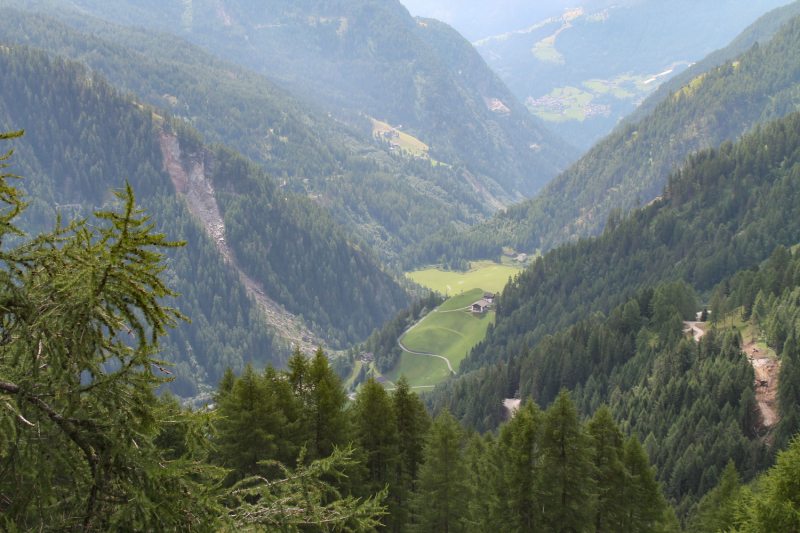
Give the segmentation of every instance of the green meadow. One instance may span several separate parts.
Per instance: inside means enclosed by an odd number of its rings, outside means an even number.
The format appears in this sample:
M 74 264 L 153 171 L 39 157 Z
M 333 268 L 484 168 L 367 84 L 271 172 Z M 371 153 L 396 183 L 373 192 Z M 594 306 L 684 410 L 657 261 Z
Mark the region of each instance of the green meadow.
M 430 268 L 405 273 L 415 282 L 443 294 L 456 295 L 478 288 L 495 293 L 500 292 L 507 283 L 509 278 L 519 273 L 524 266 L 510 261 L 500 264 L 490 261 L 472 262 L 472 267 L 468 272 L 447 271 L 436 268 Z M 530 258 L 526 264 L 530 264 Z
M 479 287 L 466 292 L 462 295 L 453 296 L 449 298 L 438 307 L 439 311 L 452 311 L 465 308 L 465 307 L 470 306 L 477 301 L 482 299 L 482 296 L 485 291 Z
M 452 311 L 448 312 L 437 312 L 431 313 L 403 339 L 403 344 L 410 350 L 436 354 L 448 358 L 454 371 L 458 371 L 459 364 L 465 357 L 468 351 L 485 337 L 488 325 L 494 321 L 494 312 L 491 311 L 483 314 L 474 314 L 468 311 Z
M 412 387 L 428 386 L 432 386 L 447 379 L 449 372 L 446 362 L 439 358 L 403 352 L 399 362 L 395 369 L 390 372 L 383 375 L 395 384 L 404 373 Z

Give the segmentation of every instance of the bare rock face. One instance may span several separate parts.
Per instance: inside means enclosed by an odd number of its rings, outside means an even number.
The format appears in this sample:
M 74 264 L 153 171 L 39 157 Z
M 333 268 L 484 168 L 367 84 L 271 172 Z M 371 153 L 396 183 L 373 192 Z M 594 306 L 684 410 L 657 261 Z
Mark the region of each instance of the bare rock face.
M 217 157 L 212 151 L 205 149 L 186 155 L 182 154 L 178 138 L 174 136 L 162 133 L 159 138 L 164 160 L 164 169 L 169 173 L 178 193 L 186 199 L 190 212 L 203 223 L 207 233 L 227 262 L 236 269 L 242 282 L 264 312 L 268 323 L 277 330 L 277 334 L 288 341 L 292 347 L 299 346 L 304 353 L 312 353 L 324 343 L 315 337 L 297 317 L 286 311 L 277 303 L 266 295 L 261 285 L 246 274 L 238 265 L 234 255 L 225 238 L 224 220 L 217 204 L 211 177 Z

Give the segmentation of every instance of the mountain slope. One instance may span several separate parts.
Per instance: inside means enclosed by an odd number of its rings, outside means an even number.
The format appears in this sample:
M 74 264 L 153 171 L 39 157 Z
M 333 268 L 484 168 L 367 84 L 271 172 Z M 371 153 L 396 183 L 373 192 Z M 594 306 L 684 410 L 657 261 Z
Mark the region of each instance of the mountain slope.
M 610 219 L 603 235 L 560 247 L 551 251 L 506 286 L 498 300 L 496 326 L 462 364 L 462 371 L 475 369 L 505 357 L 509 347 L 518 352 L 524 343 L 533 346 L 543 338 L 597 311 L 608 312 L 639 288 L 682 278 L 699 291 L 709 290 L 724 277 L 767 258 L 777 245 L 789 246 L 800 241 L 800 195 L 796 194 L 800 174 L 800 114 L 792 114 L 746 136 L 736 144 L 724 142 L 719 149 L 708 149 L 688 158 L 684 168 L 672 175 L 664 191 L 664 197 L 643 208 L 632 210 L 627 217 L 618 214 Z
M 784 0 L 715 0 L 700 2 L 681 0 L 666 2 L 658 0 L 627 0 L 620 2 L 593 1 L 574 6 L 550 18 L 520 20 L 514 30 L 498 36 L 483 39 L 475 43 L 480 53 L 531 111 L 545 120 L 548 127 L 583 150 L 587 150 L 608 132 L 662 81 L 735 38 L 747 25 L 764 13 L 788 2 Z
M 575 154 L 569 146 L 532 120 L 530 127 L 520 128 L 512 108 L 510 120 L 502 113 L 492 112 L 486 103 L 463 94 L 447 65 L 419 35 L 425 23 L 413 19 L 399 2 L 355 0 L 289 2 L 282 0 L 257 3 L 235 0 L 146 2 L 85 0 L 72 4 L 93 15 L 123 24 L 148 26 L 181 35 L 222 57 L 268 75 L 298 94 L 319 104 L 336 115 L 344 110 L 363 112 L 393 125 L 399 125 L 432 147 L 432 156 L 452 164 L 463 162 L 473 174 L 491 170 L 485 177 L 498 183 L 508 198 L 531 195 L 568 163 Z M 526 150 L 508 150 L 509 139 L 528 141 Z M 543 154 L 529 147 L 532 143 L 547 147 Z M 498 98 L 494 94 L 484 93 L 482 98 Z M 479 67 L 489 73 L 489 67 L 482 63 Z M 490 138 L 495 142 L 485 143 L 482 138 Z
M 395 262 L 401 250 L 451 223 L 464 227 L 488 218 L 497 208 L 470 182 L 471 174 L 444 166 L 391 155 L 385 147 L 370 140 L 372 125 L 363 117 L 353 116 L 349 127 L 297 99 L 267 79 L 237 65 L 219 59 L 180 38 L 161 32 L 139 28 L 125 28 L 45 4 L 55 10 L 65 23 L 43 14 L 0 6 L 0 35 L 78 60 L 103 72 L 108 80 L 122 90 L 136 92 L 142 100 L 160 108 L 167 108 L 201 132 L 208 143 L 221 142 L 236 148 L 267 170 L 281 185 L 312 197 L 325 205 L 339 222 L 369 244 L 384 261 Z M 361 132 L 362 122 L 366 122 L 366 133 Z
M 206 150 L 197 132 L 178 121 L 167 122 L 129 95 L 120 95 L 96 72 L 88 80 L 85 66 L 20 46 L 0 49 L 1 125 L 7 130 L 27 128 L 29 134 L 18 142 L 13 171 L 27 177 L 26 187 L 37 199 L 29 211 L 28 231 L 52 225 L 57 207 L 69 218 L 114 201 L 107 189 L 123 186 L 127 179 L 135 189 L 141 204 L 152 211 L 160 228 L 174 240 L 187 240 L 188 247 L 170 252 L 167 274 L 171 286 L 185 295 L 177 304 L 194 321 L 170 337 L 163 356 L 178 365 L 176 392 L 185 397 L 208 391 L 209 384 L 218 380 L 227 364 L 241 370 L 246 360 L 283 364 L 289 351 L 289 344 L 268 328 L 263 313 L 251 298 L 252 289 L 233 267 L 237 265 L 259 283 L 268 297 L 295 314 L 302 314 L 310 330 L 336 348 L 362 339 L 408 303 L 408 295 L 381 267 L 368 248 L 353 245 L 349 235 L 318 204 L 303 196 L 280 190 L 261 169 L 236 152 L 219 144 Z M 222 229 L 191 216 L 197 206 L 180 175 L 200 186 L 193 190 L 205 192 L 212 209 L 219 209 Z M 214 243 L 226 238 L 235 258 L 225 258 L 225 250 Z M 242 222 L 241 212 L 258 213 Z
M 785 250 L 800 239 L 800 113 L 794 113 L 746 135 L 737 144 L 726 142 L 718 149 L 708 149 L 688 158 L 684 168 L 671 175 L 662 200 L 611 220 L 603 236 L 581 240 L 551 251 L 508 284 L 497 299 L 496 322 L 460 366 L 460 376 L 438 386 L 426 401 L 436 411 L 446 408 L 479 431 L 493 429 L 504 418 L 503 399 L 531 397 L 543 406 L 552 402 L 563 388 L 571 389 L 587 417 L 603 403 L 609 404 L 624 430 L 638 434 L 656 464 L 666 492 L 684 520 L 702 495 L 716 484 L 716 477 L 730 458 L 747 480 L 771 461 L 778 446 L 785 446 L 798 428 L 798 398 L 795 381 L 797 300 L 800 283 L 800 257 Z M 758 352 L 780 367 L 779 384 L 767 383 L 773 396 L 777 386 L 779 405 L 772 408 L 787 419 L 764 415 L 753 389 L 755 365 L 746 358 Z M 694 291 L 709 297 L 718 332 L 693 332 L 698 303 Z M 747 333 L 748 354 L 743 353 L 743 334 Z
M 800 13 L 800 1 L 795 1 L 790 4 L 777 8 L 763 15 L 739 34 L 731 43 L 724 47 L 711 53 L 704 58 L 664 82 L 636 108 L 636 110 L 623 118 L 615 129 L 620 129 L 629 123 L 637 123 L 656 108 L 658 104 L 668 96 L 671 91 L 677 91 L 708 71 L 730 60 L 735 60 L 740 54 L 744 53 L 756 42 L 763 46 L 790 20 Z
M 408 255 L 410 264 L 436 261 L 443 254 L 460 258 L 499 257 L 503 244 L 528 253 L 539 249 L 546 250 L 581 237 L 599 234 L 615 209 L 621 208 L 623 212 L 657 197 L 667 180 L 668 172 L 688 154 L 739 136 L 759 123 L 782 116 L 796 109 L 800 79 L 800 20 L 795 18 L 783 27 L 766 46 L 751 49 L 735 64 L 730 62 L 712 70 L 657 106 L 654 112 L 637 124 L 631 124 L 606 138 L 552 182 L 535 198 L 511 207 L 488 222 L 456 235 L 454 231 L 429 238 Z

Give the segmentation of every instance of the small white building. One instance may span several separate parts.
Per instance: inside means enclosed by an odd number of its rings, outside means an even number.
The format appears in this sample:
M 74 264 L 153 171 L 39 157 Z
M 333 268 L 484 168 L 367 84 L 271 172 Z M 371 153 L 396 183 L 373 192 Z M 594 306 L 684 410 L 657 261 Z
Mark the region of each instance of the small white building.
M 484 300 L 490 304 L 492 304 L 494 301 L 496 295 L 492 293 L 486 291 L 483 295 L 483 300 Z
M 523 253 L 520 253 L 517 258 L 519 262 L 524 262 L 526 261 L 528 257 L 527 254 Z

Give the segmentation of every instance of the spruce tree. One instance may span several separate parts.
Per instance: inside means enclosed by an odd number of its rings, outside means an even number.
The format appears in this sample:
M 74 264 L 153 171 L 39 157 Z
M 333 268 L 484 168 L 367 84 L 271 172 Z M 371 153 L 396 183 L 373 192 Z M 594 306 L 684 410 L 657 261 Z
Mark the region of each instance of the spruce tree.
M 302 442 L 298 442 L 299 415 L 295 399 L 285 379 L 280 379 L 273 367 L 268 366 L 263 373 L 257 372 L 248 362 L 241 377 L 234 380 L 229 392 L 225 394 L 217 393 L 217 412 L 220 418 L 216 423 L 217 433 L 215 441 L 216 447 L 213 458 L 219 464 L 233 471 L 227 480 L 230 482 L 256 475 L 266 476 L 276 473 L 261 466 L 263 461 L 274 460 L 289 464 L 296 462 Z M 228 379 L 224 376 L 221 386 L 228 386 Z
M 665 519 L 665 504 L 648 457 L 636 436 L 632 436 L 626 443 L 625 448 L 624 462 L 628 476 L 624 497 L 627 506 L 627 510 L 623 530 L 633 532 L 653 532 L 658 524 Z
M 741 497 L 742 489 L 738 472 L 733 461 L 729 461 L 716 488 L 707 494 L 701 501 L 688 529 L 688 533 L 701 533 L 723 531 L 729 531 L 734 524 L 736 507 Z
M 590 459 L 590 443 L 578 418 L 578 412 L 569 391 L 563 390 L 546 412 L 540 444 L 542 452 L 542 466 L 540 474 L 544 520 L 548 531 L 563 533 L 580 533 L 592 531 L 594 488 L 593 471 Z
M 592 419 L 587 425 L 587 431 L 591 441 L 591 457 L 594 468 L 594 477 L 597 494 L 594 521 L 594 528 L 597 533 L 615 532 L 623 530 L 623 525 L 625 521 L 627 500 L 624 493 L 627 481 L 624 460 L 624 438 L 619 428 L 613 419 L 609 408 L 604 404 L 597 410 Z
M 413 531 L 424 533 L 458 533 L 466 531 L 466 521 L 469 499 L 468 473 L 462 451 L 463 432 L 458 421 L 445 409 L 434 420 L 423 450 L 424 464 L 420 467 L 417 493 L 414 496 L 413 508 L 415 521 Z
M 396 464 L 396 480 L 397 486 L 393 494 L 394 502 L 393 511 L 389 521 L 389 527 L 396 532 L 403 531 L 410 515 L 409 505 L 411 493 L 415 490 L 419 467 L 423 460 L 423 448 L 426 436 L 431 424 L 430 417 L 424 404 L 417 393 L 412 392 L 407 378 L 403 374 L 396 384 L 396 388 L 392 395 L 392 404 L 397 430 L 397 446 L 398 460 Z
M 395 415 L 389 395 L 381 385 L 370 379 L 363 386 L 357 394 L 353 411 L 354 432 L 363 458 L 365 472 L 362 489 L 372 495 L 390 486 L 390 513 L 393 513 L 394 493 L 396 489 L 397 475 L 396 463 L 401 459 L 398 455 L 398 434 Z
M 487 432 L 483 437 L 474 432 L 468 439 L 465 454 L 470 476 L 469 484 L 471 489 L 470 496 L 467 529 L 470 533 L 481 533 L 485 531 L 505 531 L 506 527 L 512 526 L 506 514 L 507 507 L 505 501 L 506 496 L 503 475 L 503 462 L 499 453 L 497 440 L 493 436 L 491 432 Z
M 502 512 L 497 513 L 496 519 L 506 522 L 505 530 L 511 533 L 531 532 L 540 530 L 543 518 L 541 514 L 541 487 L 539 483 L 542 478 L 542 473 L 540 440 L 544 417 L 538 405 L 530 399 L 516 414 L 513 419 L 501 427 L 499 439 L 499 454 L 502 461 L 502 472 L 503 504 Z
M 338 376 L 320 347 L 308 363 L 306 381 L 300 395 L 304 402 L 306 419 L 310 433 L 309 438 L 308 457 L 312 459 L 327 457 L 331 454 L 336 446 L 344 446 L 349 442 L 350 434 L 349 414 L 343 410 L 347 402 L 347 395 Z
M 729 530 L 734 533 L 792 533 L 800 531 L 800 439 L 796 438 L 790 443 L 789 448 L 779 454 L 777 463 L 759 482 L 755 494 L 748 489 L 744 489 L 738 507 L 735 527 Z

